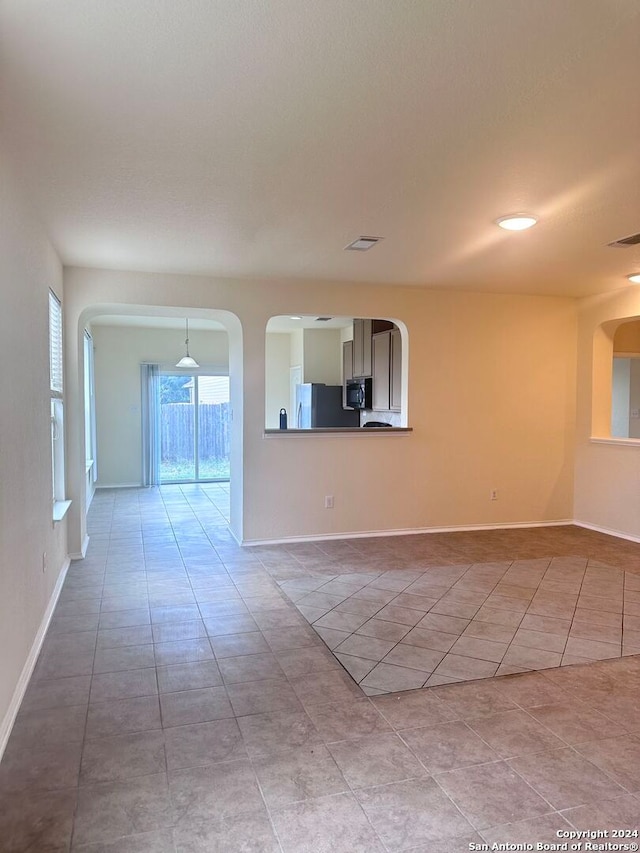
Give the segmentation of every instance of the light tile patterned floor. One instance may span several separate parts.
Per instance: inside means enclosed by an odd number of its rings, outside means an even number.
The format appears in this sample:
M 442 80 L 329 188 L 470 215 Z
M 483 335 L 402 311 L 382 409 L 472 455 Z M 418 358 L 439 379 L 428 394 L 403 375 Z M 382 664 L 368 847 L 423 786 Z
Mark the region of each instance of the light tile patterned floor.
M 283 590 L 367 695 L 372 695 L 611 658 L 640 653 L 640 575 L 582 557 L 570 556 L 460 565 L 425 566 L 420 559 L 404 560 L 415 567 L 332 575 L 327 579 L 326 569 L 280 582 Z M 396 550 L 403 552 L 402 542 Z
M 263 853 L 372 853 L 387 851 L 458 853 L 473 843 L 557 842 L 556 830 L 637 828 L 640 805 L 640 657 L 628 653 L 636 651 L 640 546 L 572 528 L 392 538 L 241 550 L 226 530 L 228 488 L 216 485 L 99 492 L 90 512 L 91 547 L 86 560 L 72 565 L 0 768 L 0 850 L 4 853 L 237 853 L 251 849 Z M 497 671 L 509 653 L 601 656 L 600 642 L 624 657 L 368 697 L 341 665 L 363 660 L 362 681 L 380 667 L 390 667 L 395 680 L 373 691 L 399 686 L 396 678 L 436 672 L 450 655 Z M 332 655 L 302 614 L 316 622 L 339 656 Z M 514 667 L 553 659 L 520 657 Z

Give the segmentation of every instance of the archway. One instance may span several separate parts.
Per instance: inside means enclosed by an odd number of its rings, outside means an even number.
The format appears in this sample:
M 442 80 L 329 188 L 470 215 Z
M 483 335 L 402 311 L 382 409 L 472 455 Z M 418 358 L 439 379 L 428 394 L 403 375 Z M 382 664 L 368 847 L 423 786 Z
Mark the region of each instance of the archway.
M 219 309 L 172 306 L 164 307 L 149 305 L 103 304 L 90 306 L 80 313 L 76 330 L 76 346 L 73 355 L 76 360 L 76 383 L 70 409 L 70 428 L 67 437 L 67 470 L 72 509 L 69 532 L 70 550 L 75 558 L 83 556 L 87 548 L 86 515 L 91 486 L 86 463 L 86 437 L 84 417 L 85 357 L 85 330 L 99 317 L 110 317 L 120 324 L 145 324 L 149 327 L 175 325 L 176 320 L 183 322 L 186 317 L 202 326 L 224 330 L 228 343 L 228 361 L 230 417 L 229 428 L 230 489 L 229 530 L 238 541 L 242 541 L 243 529 L 243 442 L 242 435 L 243 413 L 243 377 L 242 328 L 239 318 L 231 312 Z M 184 331 L 176 330 L 177 339 L 183 347 Z M 70 371 L 74 373 L 74 364 L 69 364 Z

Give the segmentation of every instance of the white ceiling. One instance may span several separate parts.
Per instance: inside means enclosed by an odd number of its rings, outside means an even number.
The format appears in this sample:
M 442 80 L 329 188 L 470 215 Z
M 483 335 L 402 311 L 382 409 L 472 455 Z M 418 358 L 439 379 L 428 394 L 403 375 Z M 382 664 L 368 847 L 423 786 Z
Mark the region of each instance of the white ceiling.
M 634 0 L 188 0 L 3 0 L 0 9 L 0 66 L 3 145 L 22 170 L 55 246 L 66 264 L 243 276 L 314 278 L 395 283 L 504 292 L 587 294 L 623 288 L 626 274 L 640 270 L 640 248 L 610 249 L 605 243 L 640 230 L 640 50 L 640 2 Z M 517 210 L 538 214 L 541 222 L 530 232 L 507 235 L 492 223 L 497 217 Z M 362 233 L 386 238 L 368 253 L 343 252 L 343 247 Z
M 140 328 L 167 329 L 173 330 L 178 329 L 186 331 L 185 316 L 146 316 L 129 314 L 105 315 L 97 316 L 91 320 L 91 326 L 120 326 Z M 316 315 L 312 316 L 305 315 L 296 319 L 290 316 L 275 316 L 269 319 L 267 326 L 267 332 L 287 333 L 297 329 L 308 329 L 333 330 L 340 329 L 350 326 L 353 322 L 353 317 L 333 317 L 326 321 L 319 322 Z M 224 324 L 218 321 L 189 317 L 189 331 L 199 330 L 206 331 L 226 331 Z
M 270 318 L 266 328 L 267 332 L 290 332 L 297 329 L 337 330 L 352 326 L 354 317 L 332 317 L 325 321 L 320 321 L 317 319 L 318 315 L 308 316 L 305 315 L 295 319 L 291 316 L 275 316 Z
M 105 315 L 94 316 L 90 322 L 91 326 L 120 326 L 140 328 L 168 329 L 172 330 L 179 329 L 186 332 L 185 317 L 151 316 L 146 316 L 131 314 Z M 224 325 L 217 321 L 189 317 L 189 331 L 199 330 L 212 331 L 226 331 Z

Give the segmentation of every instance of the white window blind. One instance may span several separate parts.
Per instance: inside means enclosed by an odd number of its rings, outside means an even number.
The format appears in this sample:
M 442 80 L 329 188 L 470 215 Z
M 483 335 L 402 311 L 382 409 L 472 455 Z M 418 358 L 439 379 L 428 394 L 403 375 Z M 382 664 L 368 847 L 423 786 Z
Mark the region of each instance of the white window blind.
M 49 345 L 50 367 L 50 386 L 52 394 L 62 394 L 63 390 L 63 358 L 62 335 L 62 307 L 60 301 L 50 289 L 49 294 Z

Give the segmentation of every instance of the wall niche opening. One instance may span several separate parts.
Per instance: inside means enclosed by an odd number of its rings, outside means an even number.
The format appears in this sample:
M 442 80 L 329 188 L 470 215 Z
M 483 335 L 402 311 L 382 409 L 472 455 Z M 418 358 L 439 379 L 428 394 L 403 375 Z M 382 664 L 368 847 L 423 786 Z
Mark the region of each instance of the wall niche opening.
M 611 412 L 611 436 L 615 438 L 640 439 L 640 317 L 622 323 L 616 328 L 613 339 Z
M 406 330 L 392 320 L 323 315 L 282 315 L 271 317 L 266 326 L 265 427 L 269 429 L 287 429 L 344 428 L 358 429 L 365 426 L 406 427 L 406 393 L 402 390 L 406 379 Z M 361 399 L 358 400 L 356 384 L 361 387 Z

